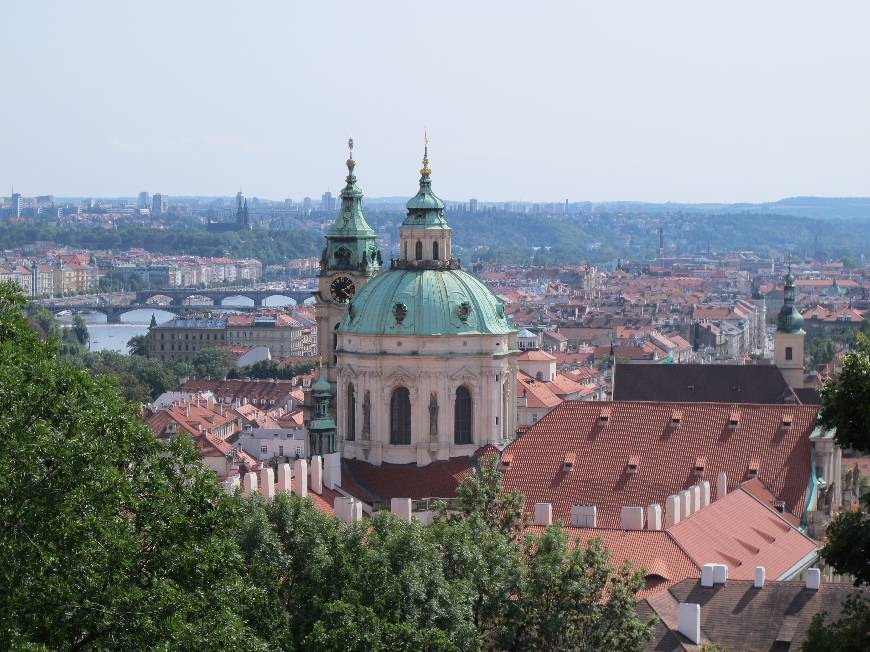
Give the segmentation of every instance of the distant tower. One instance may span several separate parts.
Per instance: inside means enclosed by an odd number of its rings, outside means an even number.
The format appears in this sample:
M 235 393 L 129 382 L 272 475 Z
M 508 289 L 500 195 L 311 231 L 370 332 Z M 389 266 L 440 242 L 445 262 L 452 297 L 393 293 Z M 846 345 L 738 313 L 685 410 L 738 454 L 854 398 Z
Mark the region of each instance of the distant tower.
M 168 212 L 168 197 L 160 193 L 155 193 L 152 198 L 151 217 L 164 217 Z
M 784 279 L 784 302 L 777 319 L 777 329 L 774 339 L 774 362 L 779 369 L 790 386 L 799 388 L 804 386 L 804 352 L 805 332 L 803 328 L 804 320 L 795 306 L 795 278 L 791 270 L 790 262 L 787 274 Z
M 246 199 L 243 195 L 241 191 L 238 191 L 236 198 L 236 222 L 237 230 L 252 230 L 252 224 L 250 218 Z
M 336 425 L 331 413 L 332 389 L 321 366 L 319 378 L 311 387 L 311 397 L 313 405 L 313 413 L 308 427 L 309 439 L 309 456 L 318 455 L 322 456 L 326 454 L 336 452 Z
M 141 210 L 150 208 L 151 204 L 151 198 L 150 193 L 143 191 L 139 193 L 137 201 L 137 208 Z
M 664 258 L 664 241 L 663 228 L 661 225 L 658 230 L 659 240 L 659 245 L 658 256 L 660 260 Z
M 476 198 L 472 198 L 469 202 L 469 212 L 477 212 L 478 208 L 478 201 Z

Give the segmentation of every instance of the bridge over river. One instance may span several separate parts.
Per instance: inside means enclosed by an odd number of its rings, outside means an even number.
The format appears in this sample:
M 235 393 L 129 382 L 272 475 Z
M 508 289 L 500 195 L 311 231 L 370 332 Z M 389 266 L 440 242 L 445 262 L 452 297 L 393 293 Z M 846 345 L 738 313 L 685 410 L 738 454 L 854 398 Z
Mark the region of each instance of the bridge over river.
M 312 290 L 303 291 L 274 289 L 231 288 L 211 289 L 181 288 L 169 288 L 135 292 L 135 299 L 130 303 L 111 303 L 99 295 L 90 300 L 84 299 L 77 301 L 71 298 L 63 299 L 40 300 L 39 303 L 55 314 L 68 310 L 72 312 L 99 312 L 107 315 L 107 323 L 121 323 L 122 315 L 137 310 L 161 310 L 178 314 L 190 309 L 203 309 L 223 307 L 225 299 L 241 297 L 247 298 L 254 302 L 254 306 L 226 305 L 227 308 L 241 312 L 251 312 L 263 307 L 266 300 L 272 297 L 283 297 L 291 299 L 299 304 L 312 297 Z M 192 299 L 207 299 L 212 301 L 212 306 L 186 303 Z

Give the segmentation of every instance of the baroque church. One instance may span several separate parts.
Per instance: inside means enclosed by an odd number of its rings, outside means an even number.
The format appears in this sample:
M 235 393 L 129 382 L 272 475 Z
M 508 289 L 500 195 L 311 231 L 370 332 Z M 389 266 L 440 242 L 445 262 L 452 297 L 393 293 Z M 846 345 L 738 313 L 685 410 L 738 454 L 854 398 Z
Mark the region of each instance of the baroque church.
M 452 256 L 451 229 L 444 216 L 444 202 L 433 192 L 427 146 L 417 192 L 407 203 L 407 214 L 401 226 L 399 251 L 385 265 L 373 231 L 364 218 L 350 140 L 351 154 L 339 214 L 326 234 L 326 245 L 320 263 L 319 290 L 315 296 L 319 351 L 323 362 L 320 379 L 312 386 L 313 411 L 309 427 L 311 454 L 340 451 L 344 458 L 361 460 L 378 466 L 384 463 L 426 465 L 434 461 L 469 455 L 486 444 L 503 444 L 512 439 L 516 429 L 517 332 L 506 314 L 504 304 L 477 278 L 462 270 L 460 260 Z

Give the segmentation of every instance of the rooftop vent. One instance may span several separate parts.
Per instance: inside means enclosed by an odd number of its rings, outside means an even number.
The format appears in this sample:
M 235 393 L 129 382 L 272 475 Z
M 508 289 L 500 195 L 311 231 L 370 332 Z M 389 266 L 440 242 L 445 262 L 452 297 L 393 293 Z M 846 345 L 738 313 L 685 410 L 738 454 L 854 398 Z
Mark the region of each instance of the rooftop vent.
M 671 427 L 678 427 L 682 421 L 683 415 L 682 410 L 674 410 L 672 414 L 671 421 Z
M 626 467 L 626 472 L 632 474 L 637 473 L 639 465 L 639 456 L 631 456 L 628 460 Z
M 781 425 L 783 428 L 788 429 L 792 427 L 793 421 L 793 415 L 790 413 L 784 413 L 782 416 L 782 420 Z
M 702 476 L 704 472 L 706 465 L 707 461 L 705 456 L 701 456 L 696 459 L 694 467 L 694 476 Z
M 611 408 L 608 406 L 602 408 L 598 419 L 599 423 L 604 424 L 608 423 L 611 413 Z
M 732 409 L 729 415 L 729 420 L 728 424 L 729 428 L 735 428 L 739 425 L 740 417 L 740 411 L 737 409 Z
M 753 478 L 757 477 L 759 469 L 759 463 L 757 459 L 752 459 L 750 462 L 747 470 L 747 474 L 749 478 Z
M 510 467 L 512 460 L 512 456 L 513 458 L 512 452 L 505 452 L 502 456 L 501 461 L 501 465 L 502 469 L 506 469 Z
M 562 468 L 563 471 L 571 471 L 575 465 L 576 459 L 575 453 L 570 452 L 565 455 Z

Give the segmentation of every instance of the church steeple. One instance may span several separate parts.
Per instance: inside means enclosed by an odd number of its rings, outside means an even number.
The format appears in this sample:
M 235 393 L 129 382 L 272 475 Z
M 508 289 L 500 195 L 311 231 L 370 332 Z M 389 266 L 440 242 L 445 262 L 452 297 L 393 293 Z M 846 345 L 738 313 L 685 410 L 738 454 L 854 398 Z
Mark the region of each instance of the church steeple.
M 402 261 L 420 265 L 449 264 L 451 253 L 451 230 L 443 215 L 445 204 L 432 190 L 428 153 L 428 137 L 424 141 L 424 151 L 418 193 L 406 203 L 407 215 L 400 228 L 401 250 L 400 257 Z
M 797 333 L 802 331 L 804 320 L 798 311 L 795 305 L 795 277 L 792 272 L 790 260 L 789 262 L 787 273 L 784 279 L 784 302 L 777 319 L 778 327 L 777 331 L 788 333 Z
M 363 194 L 357 183 L 357 179 L 354 173 L 356 163 L 353 158 L 353 139 L 348 139 L 349 157 L 346 163 L 348 171 L 345 185 L 341 192 L 341 206 L 337 218 L 326 234 L 327 245 L 321 261 L 322 273 L 336 270 L 347 271 L 356 271 L 368 274 L 376 273 L 380 267 L 380 256 L 375 244 L 375 233 L 365 219 L 361 202 Z

